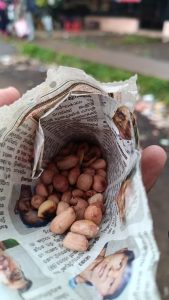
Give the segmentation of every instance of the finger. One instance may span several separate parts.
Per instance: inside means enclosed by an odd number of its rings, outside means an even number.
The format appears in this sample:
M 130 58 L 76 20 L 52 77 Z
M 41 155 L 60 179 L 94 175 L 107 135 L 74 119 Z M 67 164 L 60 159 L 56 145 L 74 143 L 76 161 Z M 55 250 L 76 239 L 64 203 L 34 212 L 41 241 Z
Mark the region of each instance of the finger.
M 9 88 L 1 89 L 0 90 L 0 106 L 7 105 L 11 104 L 12 103 L 18 99 L 19 99 L 20 95 L 19 91 L 16 88 L 12 87 L 7 87 Z
M 155 183 L 164 167 L 167 157 L 166 152 L 159 146 L 153 145 L 144 149 L 142 153 L 141 165 L 143 181 L 146 191 L 148 192 L 152 187 Z

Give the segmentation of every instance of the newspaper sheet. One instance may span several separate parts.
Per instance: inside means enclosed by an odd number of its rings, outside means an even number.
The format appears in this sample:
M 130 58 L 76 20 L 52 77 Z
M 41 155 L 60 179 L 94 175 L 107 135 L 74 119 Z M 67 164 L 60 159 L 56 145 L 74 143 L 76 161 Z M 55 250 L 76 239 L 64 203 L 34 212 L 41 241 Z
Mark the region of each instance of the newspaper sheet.
M 51 300 L 58 299 L 126 299 L 159 299 L 159 295 L 155 281 L 155 275 L 159 254 L 153 234 L 152 221 L 140 172 L 140 155 L 137 128 L 133 112 L 133 107 L 137 97 L 136 76 L 126 81 L 105 84 L 97 81 L 80 70 L 66 67 L 48 70 L 47 78 L 45 82 L 28 92 L 19 100 L 10 106 L 5 106 L 0 109 L 0 225 L 0 294 L 3 299 Z M 65 249 L 62 244 L 63 236 L 50 233 L 49 224 L 38 224 L 29 227 L 18 211 L 18 202 L 22 205 L 27 205 L 34 193 L 34 189 L 40 175 L 45 167 L 65 144 L 73 140 L 86 141 L 101 145 L 103 153 L 108 165 L 107 175 L 108 185 L 104 195 L 106 208 L 98 236 L 90 241 L 89 251 L 79 252 Z

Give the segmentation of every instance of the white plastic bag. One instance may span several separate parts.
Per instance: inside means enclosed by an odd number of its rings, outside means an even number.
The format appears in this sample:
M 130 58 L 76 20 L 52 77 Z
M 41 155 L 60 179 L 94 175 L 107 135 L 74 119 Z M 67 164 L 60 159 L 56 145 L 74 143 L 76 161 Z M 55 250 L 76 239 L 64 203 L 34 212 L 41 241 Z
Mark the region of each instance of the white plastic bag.
M 22 38 L 29 35 L 29 30 L 26 20 L 23 18 L 19 19 L 19 20 L 15 22 L 14 26 L 16 34 L 19 38 Z

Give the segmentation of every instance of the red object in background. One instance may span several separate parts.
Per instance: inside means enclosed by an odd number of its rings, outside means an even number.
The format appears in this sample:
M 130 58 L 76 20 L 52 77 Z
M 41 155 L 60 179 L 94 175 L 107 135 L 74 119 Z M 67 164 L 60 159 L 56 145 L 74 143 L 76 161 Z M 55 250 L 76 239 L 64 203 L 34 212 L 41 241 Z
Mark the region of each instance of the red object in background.
M 77 32 L 79 32 L 81 29 L 81 23 L 77 20 L 76 20 L 72 22 L 72 31 Z
M 71 31 L 71 22 L 69 21 L 65 21 L 64 24 L 64 30 L 67 31 Z
M 73 21 L 65 21 L 64 24 L 64 30 L 70 32 L 78 32 L 82 29 L 81 22 L 77 20 Z

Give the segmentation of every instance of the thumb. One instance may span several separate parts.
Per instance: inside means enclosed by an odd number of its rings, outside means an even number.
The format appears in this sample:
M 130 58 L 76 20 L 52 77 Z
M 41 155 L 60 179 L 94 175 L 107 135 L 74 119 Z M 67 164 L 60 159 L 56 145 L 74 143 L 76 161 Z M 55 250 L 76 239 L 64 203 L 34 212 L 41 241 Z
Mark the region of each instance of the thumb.
M 156 145 L 152 145 L 143 150 L 142 155 L 141 165 L 142 169 L 143 182 L 147 192 L 148 192 L 155 183 L 164 167 L 165 163 L 166 163 L 167 157 L 166 153 L 161 147 Z
M 0 106 L 7 105 L 9 105 L 16 101 L 20 96 L 20 94 L 18 90 L 16 88 L 12 87 L 7 87 L 9 88 L 0 89 Z

